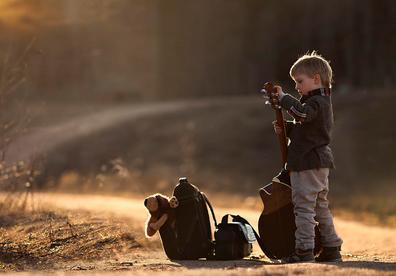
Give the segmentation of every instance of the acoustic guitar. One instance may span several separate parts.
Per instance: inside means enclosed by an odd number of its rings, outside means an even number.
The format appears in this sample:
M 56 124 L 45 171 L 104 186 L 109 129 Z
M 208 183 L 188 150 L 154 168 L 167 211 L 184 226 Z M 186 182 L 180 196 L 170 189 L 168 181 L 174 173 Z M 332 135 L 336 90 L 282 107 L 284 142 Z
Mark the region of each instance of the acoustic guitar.
M 294 252 L 295 248 L 295 234 L 296 227 L 292 201 L 291 196 L 291 187 L 289 173 L 285 168 L 287 160 L 287 141 L 285 123 L 281 107 L 273 84 L 266 83 L 262 91 L 267 99 L 266 103 L 271 105 L 275 112 L 276 121 L 278 126 L 281 126 L 282 131 L 278 136 L 281 153 L 282 169 L 280 173 L 272 179 L 273 180 L 258 191 L 264 206 L 262 214 L 260 216 L 258 224 L 259 233 L 263 244 L 267 252 L 264 252 L 269 258 L 278 259 L 288 256 Z M 315 254 L 321 249 L 319 238 L 320 237 L 318 227 L 316 227 Z

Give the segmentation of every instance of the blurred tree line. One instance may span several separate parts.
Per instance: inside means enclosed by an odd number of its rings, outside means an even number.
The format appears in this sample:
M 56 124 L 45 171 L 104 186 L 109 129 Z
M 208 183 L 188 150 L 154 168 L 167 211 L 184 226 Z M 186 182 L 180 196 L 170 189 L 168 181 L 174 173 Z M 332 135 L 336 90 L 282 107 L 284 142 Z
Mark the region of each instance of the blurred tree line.
M 160 1 L 161 31 L 163 70 L 161 83 L 171 91 L 181 91 L 177 94 L 192 91 L 196 94 L 229 93 L 248 93 L 257 91 L 264 81 L 275 80 L 284 83 L 292 84 L 288 75 L 289 68 L 299 55 L 315 49 L 331 61 L 335 74 L 335 78 L 338 85 L 357 87 L 389 87 L 396 77 L 396 68 L 391 61 L 396 59 L 396 16 L 396 1 L 374 1 L 370 0 L 356 1 L 315 1 L 311 0 L 293 1 L 258 0 L 240 1 L 236 0 L 214 1 L 173 1 Z
M 12 9 L 16 10 L 28 7 L 38 13 L 26 13 L 17 18 L 13 25 L 7 24 L 7 18 L 0 16 L 0 49 L 14 49 L 23 48 L 32 37 L 37 37 L 36 50 L 41 54 L 29 63 L 30 88 L 47 97 L 80 97 L 84 95 L 106 99 L 149 99 L 256 93 L 263 82 L 270 80 L 285 84 L 290 90 L 294 86 L 288 75 L 289 68 L 298 56 L 315 49 L 330 60 L 335 72 L 336 87 L 349 91 L 365 88 L 389 88 L 396 77 L 396 68 L 391 62 L 396 59 L 396 16 L 396 1 L 388 0 L 339 0 L 327 1 L 305 0 L 296 1 L 254 0 L 115 0 L 99 1 L 91 0 L 71 1 L 29 0 L 23 1 L 9 0 Z

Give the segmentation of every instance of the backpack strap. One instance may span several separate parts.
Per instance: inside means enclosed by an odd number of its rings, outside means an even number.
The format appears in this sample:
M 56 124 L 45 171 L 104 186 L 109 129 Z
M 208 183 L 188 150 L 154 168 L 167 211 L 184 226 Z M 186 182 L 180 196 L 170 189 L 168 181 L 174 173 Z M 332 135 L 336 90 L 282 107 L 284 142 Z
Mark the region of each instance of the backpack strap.
M 214 212 L 213 208 L 211 204 L 206 196 L 202 191 L 201 193 L 203 197 L 211 212 L 212 216 L 212 217 L 214 221 L 215 229 L 217 226 L 217 222 Z
M 268 249 L 265 245 L 261 238 L 250 223 L 244 218 L 238 215 L 230 215 L 233 219 L 233 221 L 242 223 L 250 225 L 253 230 L 254 234 L 259 245 L 261 249 L 266 256 L 271 259 L 276 259 L 276 258 Z M 227 214 L 226 219 L 228 219 L 228 215 Z M 224 221 L 224 216 L 223 219 Z

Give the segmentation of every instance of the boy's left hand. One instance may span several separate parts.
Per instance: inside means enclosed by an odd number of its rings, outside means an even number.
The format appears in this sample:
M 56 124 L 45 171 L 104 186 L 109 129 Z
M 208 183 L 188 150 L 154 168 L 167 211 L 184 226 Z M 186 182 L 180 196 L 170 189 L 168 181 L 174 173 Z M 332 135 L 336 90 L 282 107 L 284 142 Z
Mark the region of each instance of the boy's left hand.
M 281 86 L 275 85 L 274 87 L 276 91 L 275 94 L 279 100 L 280 101 L 285 94 L 283 91 Z

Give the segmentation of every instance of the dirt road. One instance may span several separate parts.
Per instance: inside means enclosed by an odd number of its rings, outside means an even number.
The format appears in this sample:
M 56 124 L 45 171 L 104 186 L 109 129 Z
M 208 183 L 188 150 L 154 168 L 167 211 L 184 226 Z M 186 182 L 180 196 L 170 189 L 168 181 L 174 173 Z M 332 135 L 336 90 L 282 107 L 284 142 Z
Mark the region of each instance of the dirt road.
M 344 262 L 340 264 L 319 264 L 315 263 L 305 264 L 282 265 L 273 263 L 262 255 L 257 246 L 253 255 L 259 258 L 237 261 L 185 261 L 173 262 L 168 260 L 160 248 L 147 246 L 142 249 L 133 250 L 129 253 L 107 261 L 77 270 L 88 270 L 92 273 L 107 272 L 112 266 L 117 266 L 117 271 L 125 269 L 127 273 L 142 274 L 162 273 L 169 275 L 180 272 L 186 275 L 217 274 L 237 275 L 242 274 L 258 275 L 269 274 L 283 275 L 292 274 L 332 275 L 343 274 L 396 274 L 396 230 L 389 228 L 374 227 L 352 222 L 336 219 L 337 230 L 344 240 L 343 253 Z M 19 138 L 12 143 L 8 149 L 6 161 L 11 162 L 31 159 L 73 139 L 77 139 L 109 127 L 111 125 L 120 123 L 124 120 L 131 120 L 143 116 L 156 115 L 191 108 L 197 108 L 207 105 L 206 101 L 186 105 L 186 102 L 154 104 L 145 107 L 131 106 L 104 111 L 98 114 L 83 116 L 74 120 L 34 130 L 28 135 Z M 64 210 L 76 211 L 83 210 L 94 216 L 105 214 L 118 219 L 122 219 L 139 227 L 142 234 L 147 214 L 142 203 L 143 197 L 129 198 L 89 195 L 51 194 L 34 194 L 41 206 L 51 206 Z M 224 213 L 236 213 L 248 219 L 253 225 L 257 225 L 259 212 L 254 210 L 219 208 L 214 206 L 218 220 Z M 159 243 L 158 235 L 145 243 Z M 64 274 L 65 270 L 55 271 L 55 273 Z M 216 104 L 215 100 L 210 103 Z
M 229 261 L 223 262 L 213 261 L 209 262 L 203 261 L 189 261 L 175 262 L 169 261 L 160 249 L 149 252 L 141 252 L 136 255 L 127 256 L 125 261 L 133 259 L 134 263 L 130 269 L 137 273 L 143 274 L 162 271 L 167 271 L 171 273 L 180 271 L 188 275 L 194 275 L 211 273 L 218 274 L 258 274 L 273 273 L 278 275 L 291 274 L 353 274 L 357 273 L 366 275 L 382 273 L 387 274 L 396 274 L 396 229 L 368 226 L 355 222 L 341 220 L 336 218 L 335 222 L 338 231 L 344 240 L 343 253 L 344 262 L 340 264 L 320 264 L 316 263 L 287 265 L 281 264 L 274 264 L 264 257 L 257 246 L 253 255 L 262 257 L 255 260 Z M 142 230 L 147 215 L 143 205 L 143 198 L 127 198 L 92 195 L 50 194 L 39 194 L 35 196 L 42 206 L 47 205 L 66 210 L 83 210 L 98 214 L 107 214 L 119 218 L 123 218 L 134 223 L 140 224 Z M 214 207 L 218 218 L 227 213 L 236 213 L 246 217 L 255 226 L 260 213 L 253 210 L 218 208 Z M 156 236 L 151 242 L 159 241 Z

